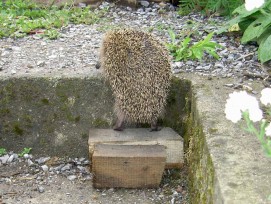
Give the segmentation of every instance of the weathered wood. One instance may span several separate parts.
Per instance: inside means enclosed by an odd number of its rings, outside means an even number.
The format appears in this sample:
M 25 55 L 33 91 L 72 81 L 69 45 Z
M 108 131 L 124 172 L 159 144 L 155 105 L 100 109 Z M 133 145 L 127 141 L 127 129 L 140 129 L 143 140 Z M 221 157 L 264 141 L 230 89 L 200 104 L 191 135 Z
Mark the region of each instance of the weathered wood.
M 166 147 L 166 168 L 180 168 L 183 164 L 184 160 L 183 151 L 183 141 L 182 137 L 175 132 L 175 131 L 170 128 L 164 128 L 159 131 L 150 132 L 149 129 L 141 128 L 136 128 L 132 129 L 126 129 L 121 132 L 110 129 L 91 129 L 89 133 L 89 139 L 88 143 L 89 145 L 90 159 L 92 155 L 94 150 L 94 145 L 99 143 L 106 144 L 112 144 L 133 145 L 162 145 Z
M 160 145 L 120 145 L 100 144 L 95 145 L 94 152 L 92 158 L 92 172 L 94 176 L 93 183 L 94 187 L 98 188 L 111 187 L 138 188 L 155 188 L 159 186 L 162 176 L 165 167 L 166 155 L 165 147 Z

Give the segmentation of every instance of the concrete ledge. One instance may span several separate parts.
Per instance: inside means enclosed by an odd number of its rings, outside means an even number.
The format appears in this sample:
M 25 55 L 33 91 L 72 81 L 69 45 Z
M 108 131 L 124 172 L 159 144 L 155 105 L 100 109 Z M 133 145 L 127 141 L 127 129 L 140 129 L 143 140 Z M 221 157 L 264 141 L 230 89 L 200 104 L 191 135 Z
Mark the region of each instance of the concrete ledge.
M 187 129 L 185 137 L 185 146 L 186 156 L 189 168 L 190 195 L 191 203 L 238 204 L 266 204 L 271 202 L 268 198 L 271 193 L 270 187 L 271 185 L 271 159 L 266 157 L 256 136 L 242 130 L 245 124 L 238 125 L 226 120 L 224 112 L 225 105 L 228 94 L 233 92 L 234 89 L 223 86 L 229 83 L 238 83 L 238 79 L 215 79 L 209 80 L 205 78 L 194 75 L 186 75 L 186 78 L 191 80 L 193 93 L 191 97 L 191 111 L 189 119 L 187 121 Z M 259 93 L 262 88 L 261 82 L 254 82 L 251 87 Z

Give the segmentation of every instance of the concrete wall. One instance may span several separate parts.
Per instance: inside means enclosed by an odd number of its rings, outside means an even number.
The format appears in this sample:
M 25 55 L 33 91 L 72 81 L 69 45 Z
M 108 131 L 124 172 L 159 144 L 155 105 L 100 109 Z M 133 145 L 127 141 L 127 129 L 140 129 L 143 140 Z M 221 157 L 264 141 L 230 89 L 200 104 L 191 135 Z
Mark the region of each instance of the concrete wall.
M 20 149 L 23 147 L 32 147 L 34 152 L 55 155 L 75 155 L 86 154 L 87 146 L 88 131 L 90 127 L 110 127 L 113 116 L 112 110 L 113 100 L 110 89 L 99 78 L 47 78 L 39 77 L 37 78 L 10 78 L 0 81 L 0 140 L 1 146 L 14 150 Z
M 33 147 L 33 153 L 39 154 L 69 156 L 86 156 L 88 148 L 87 143 L 89 129 L 94 127 L 107 128 L 111 128 L 114 121 L 113 104 L 114 102 L 110 88 L 100 77 L 71 77 L 73 78 L 35 77 L 29 78 L 25 77 L 19 78 L 7 78 L 0 80 L 0 146 L 4 147 L 8 150 L 20 151 L 23 147 Z M 172 88 L 168 98 L 168 106 L 167 106 L 164 120 L 160 120 L 160 124 L 164 126 L 170 126 L 182 134 L 183 130 L 183 121 L 185 114 L 186 96 L 190 88 L 189 81 L 175 80 L 172 81 Z

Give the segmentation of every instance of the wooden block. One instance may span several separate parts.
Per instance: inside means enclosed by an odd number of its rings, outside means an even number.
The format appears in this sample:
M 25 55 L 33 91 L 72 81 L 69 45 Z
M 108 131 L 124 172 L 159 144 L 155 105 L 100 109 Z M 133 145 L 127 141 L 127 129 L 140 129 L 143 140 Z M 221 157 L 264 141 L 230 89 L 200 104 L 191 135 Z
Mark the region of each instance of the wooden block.
M 92 158 L 92 172 L 94 176 L 93 183 L 94 187 L 98 188 L 111 187 L 138 188 L 155 188 L 159 186 L 165 166 L 166 156 L 165 147 L 158 145 L 120 145 L 100 144 L 96 144 L 94 150 Z
M 161 145 L 165 146 L 166 150 L 166 169 L 173 168 L 181 168 L 184 162 L 183 145 L 183 140 L 181 136 L 170 128 L 163 128 L 159 131 L 150 132 L 150 130 L 146 128 L 134 128 L 132 129 L 126 129 L 120 132 L 119 131 L 115 131 L 111 129 L 91 129 L 89 133 L 89 139 L 88 143 L 89 145 L 90 159 L 92 155 L 94 150 L 94 145 L 99 143 L 106 144 L 112 144 L 133 145 Z

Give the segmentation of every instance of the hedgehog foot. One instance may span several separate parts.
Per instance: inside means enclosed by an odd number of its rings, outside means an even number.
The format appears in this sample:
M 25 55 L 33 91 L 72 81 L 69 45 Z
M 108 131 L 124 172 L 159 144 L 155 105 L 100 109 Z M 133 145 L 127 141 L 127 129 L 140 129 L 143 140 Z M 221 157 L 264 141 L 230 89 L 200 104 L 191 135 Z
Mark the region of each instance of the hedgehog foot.
M 124 116 L 123 115 L 120 117 L 118 117 L 117 121 L 114 127 L 113 126 L 113 130 L 118 131 L 123 131 L 124 129 Z
M 156 122 L 152 123 L 151 124 L 151 131 L 150 129 L 151 133 L 153 131 L 160 131 L 161 130 L 160 126 L 159 128 Z
M 97 62 L 95 66 L 96 69 L 100 69 L 101 65 L 100 62 Z
M 120 126 L 114 126 L 113 130 L 118 131 L 123 131 L 124 129 L 124 127 L 122 126 L 118 127 Z
M 155 131 L 159 131 L 163 128 L 156 126 L 158 127 L 152 127 L 150 131 L 151 132 Z

